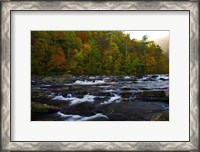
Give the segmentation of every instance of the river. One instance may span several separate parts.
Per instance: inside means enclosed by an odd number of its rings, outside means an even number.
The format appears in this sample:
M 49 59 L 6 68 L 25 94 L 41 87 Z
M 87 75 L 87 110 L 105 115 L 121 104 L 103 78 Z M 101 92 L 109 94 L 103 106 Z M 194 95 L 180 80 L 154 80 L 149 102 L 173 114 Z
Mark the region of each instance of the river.
M 32 77 L 31 87 L 32 85 L 31 106 L 31 120 L 34 121 L 147 121 L 152 120 L 152 118 L 164 112 L 165 114 L 169 115 L 169 74 L 154 74 L 156 75 L 132 76 L 83 76 L 37 77 Z M 166 118 L 162 120 L 169 120 Z

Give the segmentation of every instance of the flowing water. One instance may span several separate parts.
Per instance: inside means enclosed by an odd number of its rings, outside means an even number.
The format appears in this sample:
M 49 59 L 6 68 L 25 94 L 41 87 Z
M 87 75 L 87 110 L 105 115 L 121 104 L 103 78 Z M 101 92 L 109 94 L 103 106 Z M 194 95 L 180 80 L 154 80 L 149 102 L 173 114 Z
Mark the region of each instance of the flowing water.
M 63 77 L 61 82 L 59 78 L 55 79 L 51 77 L 51 79 L 43 78 L 32 78 L 32 107 L 31 120 L 34 121 L 142 121 L 151 120 L 152 116 L 161 112 L 169 111 L 169 75 L 146 75 L 144 76 L 81 76 Z

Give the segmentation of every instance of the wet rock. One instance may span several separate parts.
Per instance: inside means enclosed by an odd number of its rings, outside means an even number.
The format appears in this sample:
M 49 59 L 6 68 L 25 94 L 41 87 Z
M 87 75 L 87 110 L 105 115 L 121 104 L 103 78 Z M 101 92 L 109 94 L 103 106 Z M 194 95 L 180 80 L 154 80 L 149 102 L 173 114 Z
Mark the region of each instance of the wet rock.
M 85 95 L 87 95 L 89 93 L 85 90 L 80 90 L 76 92 L 75 95 L 76 97 L 81 98 Z
M 112 93 L 111 92 L 107 92 L 104 90 L 100 92 L 99 91 L 98 96 L 107 96 L 108 97 L 112 95 Z
M 164 90 L 165 95 L 168 97 L 169 97 L 169 90 L 168 88 L 165 92 Z
M 123 114 L 119 113 L 114 113 L 109 115 L 108 116 L 109 120 L 114 121 L 124 121 L 128 120 L 127 116 Z
M 60 108 L 53 106 L 51 106 L 46 104 L 36 103 L 32 102 L 31 107 L 31 111 L 34 113 L 54 113 L 60 110 L 58 109 Z
M 114 104 L 103 105 L 99 107 L 98 106 L 98 111 L 102 113 L 108 117 L 109 119 L 109 121 L 150 121 L 153 114 L 158 113 L 163 111 L 162 105 L 164 104 L 160 102 L 150 102 L 126 101 L 121 101 L 120 103 Z
M 122 91 L 131 90 L 131 88 L 129 87 L 122 87 L 121 89 Z
M 107 121 L 109 119 L 106 117 L 97 117 L 95 118 L 94 118 L 88 121 Z
M 48 110 L 48 113 L 54 113 L 59 111 L 59 109 L 58 108 L 54 108 L 52 107 L 51 109 L 51 106 Z
M 151 119 L 151 121 L 169 121 L 169 112 L 161 112 L 161 113 L 153 115 Z
M 104 97 L 98 96 L 99 97 L 95 97 L 95 104 L 99 104 L 107 100 L 109 100 L 109 98 L 108 97 Z
M 125 91 L 127 92 L 121 92 L 120 95 L 122 98 L 128 98 L 132 96 L 134 94 L 131 92 Z
M 67 106 L 61 109 L 61 112 L 65 114 L 81 115 L 82 116 L 91 116 L 95 114 L 95 105 L 91 103 L 87 102 L 83 102 L 81 103 L 69 106 Z
M 157 78 L 159 76 L 157 75 L 152 75 L 151 78 Z
M 136 100 L 138 100 L 148 102 L 157 102 L 155 101 L 164 102 L 169 102 L 169 98 L 166 96 L 165 91 L 142 91 L 144 92 L 140 92 L 136 93 Z
M 151 81 L 155 80 L 150 78 L 146 78 L 141 81 Z
M 169 81 L 169 79 L 163 78 L 158 79 L 164 81 Z

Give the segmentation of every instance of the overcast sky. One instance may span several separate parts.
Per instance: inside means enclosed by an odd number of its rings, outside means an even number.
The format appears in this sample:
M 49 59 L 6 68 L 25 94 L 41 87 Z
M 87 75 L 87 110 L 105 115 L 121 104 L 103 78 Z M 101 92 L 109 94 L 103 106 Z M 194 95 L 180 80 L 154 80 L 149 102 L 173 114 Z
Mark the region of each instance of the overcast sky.
M 148 36 L 148 40 L 154 40 L 167 36 L 169 36 L 169 31 L 124 31 L 124 33 L 126 33 L 130 34 L 130 38 L 133 39 L 141 40 L 144 35 L 147 35 Z

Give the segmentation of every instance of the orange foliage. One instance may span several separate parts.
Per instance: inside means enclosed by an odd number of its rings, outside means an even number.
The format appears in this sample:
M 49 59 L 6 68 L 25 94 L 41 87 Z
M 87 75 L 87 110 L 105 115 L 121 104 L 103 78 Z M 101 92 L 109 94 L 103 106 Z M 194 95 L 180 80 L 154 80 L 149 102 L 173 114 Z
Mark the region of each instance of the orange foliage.
M 53 54 L 51 57 L 49 66 L 53 69 L 57 70 L 58 71 L 63 71 L 66 63 L 66 59 L 64 54 Z
M 82 31 L 77 34 L 77 35 L 82 41 L 82 43 L 86 43 L 87 42 L 89 37 L 88 36 L 88 32 L 84 32 Z

